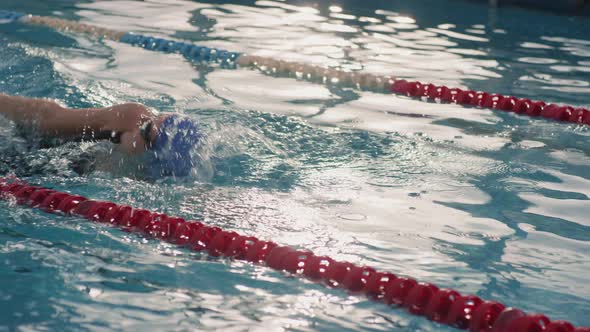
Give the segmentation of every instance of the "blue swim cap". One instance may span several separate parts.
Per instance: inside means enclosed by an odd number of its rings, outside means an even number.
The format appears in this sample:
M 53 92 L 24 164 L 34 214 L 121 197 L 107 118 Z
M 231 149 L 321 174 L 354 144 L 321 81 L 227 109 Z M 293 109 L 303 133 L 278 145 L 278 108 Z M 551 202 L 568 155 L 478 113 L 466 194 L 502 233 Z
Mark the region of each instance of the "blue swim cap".
M 152 145 L 152 149 L 153 157 L 150 163 L 150 168 L 149 172 L 152 177 L 157 178 L 167 176 L 187 176 L 196 163 L 196 153 L 192 151 L 202 142 L 205 136 L 201 132 L 197 122 L 189 118 L 173 115 L 167 117 L 159 128 L 159 132 Z

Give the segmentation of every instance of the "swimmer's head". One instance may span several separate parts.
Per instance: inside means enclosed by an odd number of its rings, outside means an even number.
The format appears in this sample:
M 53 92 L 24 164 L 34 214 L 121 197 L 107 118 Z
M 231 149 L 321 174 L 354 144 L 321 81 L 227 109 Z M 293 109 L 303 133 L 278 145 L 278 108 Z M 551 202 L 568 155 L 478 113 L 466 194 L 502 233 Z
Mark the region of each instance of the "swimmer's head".
M 149 172 L 152 177 L 157 178 L 167 176 L 175 176 L 180 177 L 189 175 L 191 171 L 197 162 L 195 153 L 192 151 L 204 140 L 204 135 L 201 131 L 197 122 L 189 118 L 176 115 L 166 116 L 159 126 L 157 135 L 152 142 L 150 152 L 152 156 L 149 167 Z

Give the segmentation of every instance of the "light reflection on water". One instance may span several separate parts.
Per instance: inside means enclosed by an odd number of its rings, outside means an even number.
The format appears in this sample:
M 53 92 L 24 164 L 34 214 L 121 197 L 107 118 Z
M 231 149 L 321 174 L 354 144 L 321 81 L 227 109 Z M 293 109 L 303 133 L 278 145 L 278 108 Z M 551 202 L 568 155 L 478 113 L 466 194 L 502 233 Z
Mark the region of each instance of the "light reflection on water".
M 78 193 L 198 219 L 225 228 L 432 282 L 581 324 L 590 325 L 588 276 L 590 229 L 586 217 L 588 210 L 588 129 L 452 105 L 443 105 L 271 76 L 245 69 L 227 71 L 192 64 L 178 56 L 151 52 L 116 43 L 23 28 L 20 32 L 1 30 L 2 55 L 0 91 L 53 98 L 73 106 L 100 106 L 131 101 L 140 101 L 163 111 L 184 112 L 201 120 L 214 139 L 210 146 L 215 173 L 212 178 L 150 183 L 99 172 L 83 178 L 59 170 L 62 150 L 41 153 L 47 169 L 30 179 Z M 111 28 L 196 41 L 206 45 L 291 60 L 399 76 L 405 78 L 588 106 L 589 41 L 577 31 L 588 31 L 588 20 L 508 9 L 496 11 L 460 1 L 423 1 L 402 4 L 378 2 L 371 6 L 350 1 L 317 4 L 275 1 L 237 1 L 220 5 L 185 1 L 106 1 L 56 4 L 50 11 L 42 1 L 21 9 L 16 1 L 7 7 L 46 15 L 63 16 Z M 95 225 L 6 206 L 0 234 L 4 264 L 1 274 L 7 285 L 0 290 L 2 306 L 15 308 L 0 320 L 24 330 L 48 328 L 120 329 L 327 330 L 381 330 L 432 331 L 441 327 L 390 308 L 261 268 L 211 258 Z M 0 125 L 2 138 L 16 143 L 9 125 Z

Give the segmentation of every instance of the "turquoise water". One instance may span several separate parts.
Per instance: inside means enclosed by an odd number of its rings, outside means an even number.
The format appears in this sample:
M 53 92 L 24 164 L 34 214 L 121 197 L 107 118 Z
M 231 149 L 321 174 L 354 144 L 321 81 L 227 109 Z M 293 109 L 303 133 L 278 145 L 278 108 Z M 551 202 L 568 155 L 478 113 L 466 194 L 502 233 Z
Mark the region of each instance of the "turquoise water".
M 188 179 L 149 182 L 134 178 L 132 170 L 98 171 L 80 176 L 68 166 L 79 154 L 109 151 L 109 146 L 86 144 L 31 151 L 9 123 L 0 121 L 0 172 L 14 172 L 32 182 L 80 194 L 206 221 L 213 225 L 427 281 L 582 325 L 590 325 L 590 207 L 590 129 L 455 105 L 444 105 L 269 76 L 248 69 L 224 70 L 189 63 L 177 55 L 160 54 L 109 41 L 97 41 L 78 35 L 57 33 L 47 28 L 0 24 L 0 92 L 50 98 L 72 107 L 104 106 L 131 101 L 199 119 L 210 136 L 199 175 Z M 426 81 L 589 107 L 590 45 L 588 18 L 563 16 L 512 8 L 492 9 L 465 1 L 342 1 L 336 2 L 230 1 L 219 4 L 173 0 L 160 5 L 154 1 L 3 1 L 6 9 L 73 19 L 106 27 L 198 42 L 210 46 L 329 66 L 344 67 Z M 77 219 L 52 215 L 2 202 L 0 206 L 0 330 L 160 330 L 343 331 L 347 330 L 452 331 L 419 317 L 261 267 L 209 257 Z

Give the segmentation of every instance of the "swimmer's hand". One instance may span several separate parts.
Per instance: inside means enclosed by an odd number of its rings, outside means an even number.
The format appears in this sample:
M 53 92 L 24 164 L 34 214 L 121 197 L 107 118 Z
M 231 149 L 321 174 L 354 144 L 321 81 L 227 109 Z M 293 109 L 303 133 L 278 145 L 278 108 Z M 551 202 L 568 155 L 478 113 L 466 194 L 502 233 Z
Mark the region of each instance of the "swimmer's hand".
M 116 105 L 111 107 L 101 108 L 71 109 L 63 107 L 52 101 L 43 99 L 34 99 L 16 96 L 11 96 L 0 94 L 0 113 L 19 125 L 31 127 L 38 130 L 44 136 L 57 138 L 72 139 L 78 138 L 89 139 L 104 137 L 119 139 L 113 141 L 119 144 L 122 151 L 131 154 L 136 154 L 145 151 L 148 147 L 140 132 L 141 126 L 148 121 L 153 121 L 157 126 L 161 120 L 151 112 L 144 105 L 132 103 Z M 150 137 L 155 137 L 156 133 L 149 133 Z

